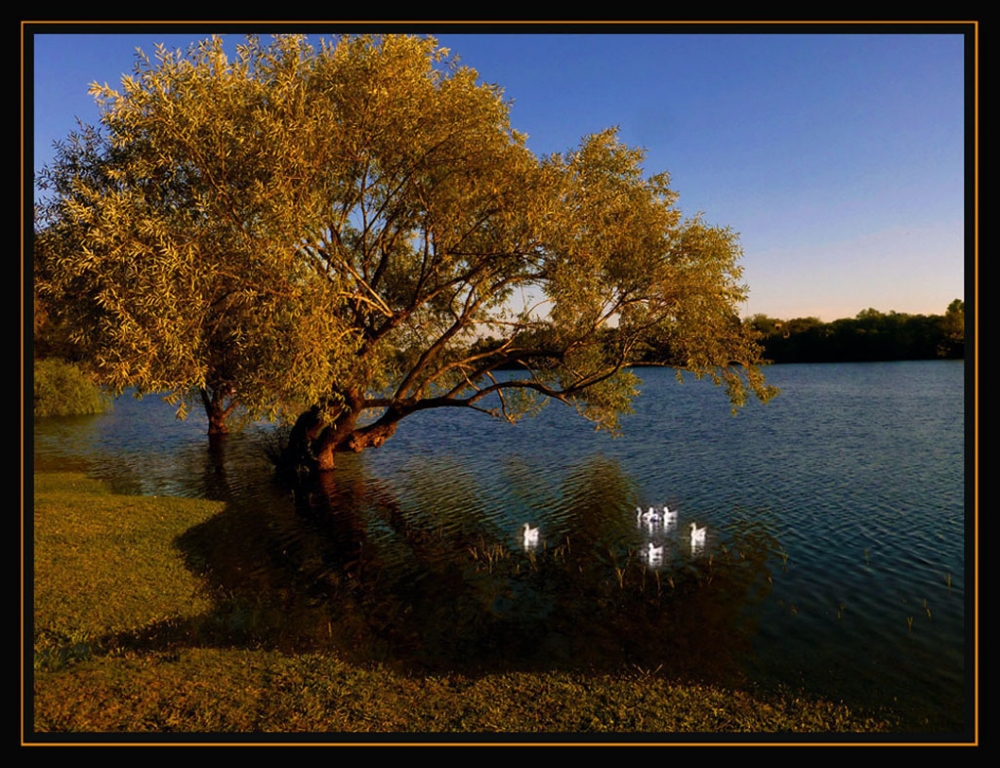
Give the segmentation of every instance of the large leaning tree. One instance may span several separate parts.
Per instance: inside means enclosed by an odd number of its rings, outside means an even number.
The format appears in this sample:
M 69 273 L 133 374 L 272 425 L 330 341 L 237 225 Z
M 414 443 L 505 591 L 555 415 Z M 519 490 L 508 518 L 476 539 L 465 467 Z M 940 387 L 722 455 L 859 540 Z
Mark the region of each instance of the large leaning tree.
M 740 279 L 738 240 L 732 231 L 681 218 L 666 174 L 645 176 L 642 151 L 622 145 L 613 129 L 588 137 L 574 150 L 539 159 L 511 127 L 503 92 L 458 63 L 432 39 L 407 36 L 348 36 L 314 49 L 301 37 L 281 36 L 266 44 L 251 37 L 230 60 L 214 37 L 182 53 L 159 50 L 155 65 L 142 57 L 119 91 L 93 85 L 102 110 L 101 124 L 70 137 L 38 180 L 44 194 L 36 212 L 36 273 L 41 295 L 75 330 L 74 338 L 109 386 L 167 393 L 178 402 L 200 395 L 215 431 L 225 430 L 226 410 L 238 404 L 249 415 L 296 418 L 286 458 L 323 470 L 333 468 L 336 452 L 381 445 L 405 417 L 431 407 L 467 408 L 513 421 L 551 398 L 570 404 L 599 427 L 614 430 L 638 390 L 628 366 L 658 348 L 675 367 L 724 383 L 734 406 L 773 394 L 760 373 L 756 334 L 739 320 L 737 307 L 747 296 Z

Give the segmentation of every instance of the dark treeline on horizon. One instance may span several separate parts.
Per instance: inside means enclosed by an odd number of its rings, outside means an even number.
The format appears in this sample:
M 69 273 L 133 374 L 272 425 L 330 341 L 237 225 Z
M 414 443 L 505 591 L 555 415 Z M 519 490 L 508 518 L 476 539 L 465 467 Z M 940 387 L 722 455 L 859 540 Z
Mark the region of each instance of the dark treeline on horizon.
M 956 298 L 948 307 L 945 315 L 911 315 L 892 311 L 885 313 L 870 308 L 862 311 L 854 318 L 845 318 L 825 323 L 814 317 L 798 318 L 785 321 L 758 314 L 745 321 L 761 333 L 764 357 L 774 363 L 839 362 L 854 362 L 964 358 L 964 302 Z

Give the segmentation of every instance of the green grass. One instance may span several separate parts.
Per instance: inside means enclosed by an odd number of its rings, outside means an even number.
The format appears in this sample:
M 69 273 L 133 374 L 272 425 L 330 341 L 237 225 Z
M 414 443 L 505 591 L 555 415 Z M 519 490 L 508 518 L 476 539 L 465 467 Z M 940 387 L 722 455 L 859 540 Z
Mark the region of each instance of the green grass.
M 222 504 L 189 499 L 114 496 L 102 485 L 75 473 L 35 473 L 34 560 L 35 627 L 34 636 L 36 666 L 56 663 L 60 657 L 90 653 L 106 637 L 137 631 L 167 621 L 193 617 L 211 608 L 211 602 L 201 594 L 201 583 L 185 566 L 172 541 L 179 533 L 221 511 Z
M 577 673 L 506 673 L 473 678 L 409 676 L 377 667 L 354 666 L 327 655 L 288 655 L 269 651 L 190 648 L 171 653 L 134 654 L 125 658 L 101 658 L 38 676 L 35 689 L 36 728 L 48 731 L 106 731 L 256 733 L 408 732 L 413 733 L 483 732 L 494 733 L 820 733 L 888 730 L 886 723 L 855 716 L 844 706 L 787 697 L 761 700 L 747 694 L 704 686 L 679 685 L 635 674 L 615 677 Z
M 78 474 L 35 474 L 34 729 L 39 732 L 388 733 L 814 733 L 889 731 L 892 723 L 856 714 L 843 706 L 788 694 L 760 696 L 702 685 L 681 685 L 653 674 L 630 671 L 616 676 L 569 672 L 426 676 L 403 673 L 382 666 L 348 664 L 331 653 L 292 654 L 219 642 L 218 629 L 205 633 L 198 618 L 209 614 L 214 604 L 173 543 L 178 535 L 221 512 L 222 504 L 198 500 L 118 496 Z

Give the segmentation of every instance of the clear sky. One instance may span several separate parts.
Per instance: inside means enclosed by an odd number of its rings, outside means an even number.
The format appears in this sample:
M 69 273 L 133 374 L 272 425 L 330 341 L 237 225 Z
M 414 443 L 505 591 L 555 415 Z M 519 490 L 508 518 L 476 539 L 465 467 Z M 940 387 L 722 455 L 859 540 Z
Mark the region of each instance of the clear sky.
M 669 171 L 684 215 L 703 214 L 706 223 L 729 226 L 740 234 L 750 300 L 741 309 L 744 316 L 760 312 L 779 318 L 815 316 L 825 321 L 854 316 L 864 308 L 919 314 L 943 314 L 951 300 L 965 296 L 965 78 L 962 34 L 926 34 L 918 24 L 898 34 L 871 34 L 863 25 L 827 34 L 821 25 L 799 34 L 781 34 L 751 25 L 734 34 L 693 34 L 672 26 L 650 27 L 642 34 L 456 34 L 443 27 L 434 36 L 488 82 L 501 85 L 510 101 L 513 128 L 528 134 L 528 146 L 539 155 L 571 149 L 587 134 L 617 125 L 623 141 L 647 149 L 646 171 Z M 136 32 L 93 35 L 85 25 L 74 34 L 51 34 L 36 26 L 34 68 L 34 169 L 51 159 L 53 142 L 65 138 L 80 120 L 94 124 L 100 116 L 87 87 L 94 81 L 116 87 L 133 68 L 136 46 L 153 58 L 155 42 L 180 49 L 212 32 L 182 34 L 163 24 Z M 338 29 L 310 26 L 307 31 L 329 39 Z M 227 33 L 227 48 L 235 47 L 242 35 Z

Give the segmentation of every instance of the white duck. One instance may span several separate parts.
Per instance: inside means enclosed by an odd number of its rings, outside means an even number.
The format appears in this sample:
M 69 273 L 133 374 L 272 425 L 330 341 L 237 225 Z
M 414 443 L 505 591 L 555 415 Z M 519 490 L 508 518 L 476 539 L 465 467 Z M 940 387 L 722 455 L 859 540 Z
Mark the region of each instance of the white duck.
M 537 546 L 539 539 L 539 527 L 531 527 L 529 523 L 524 523 L 522 527 L 522 536 L 524 547 L 532 547 Z

